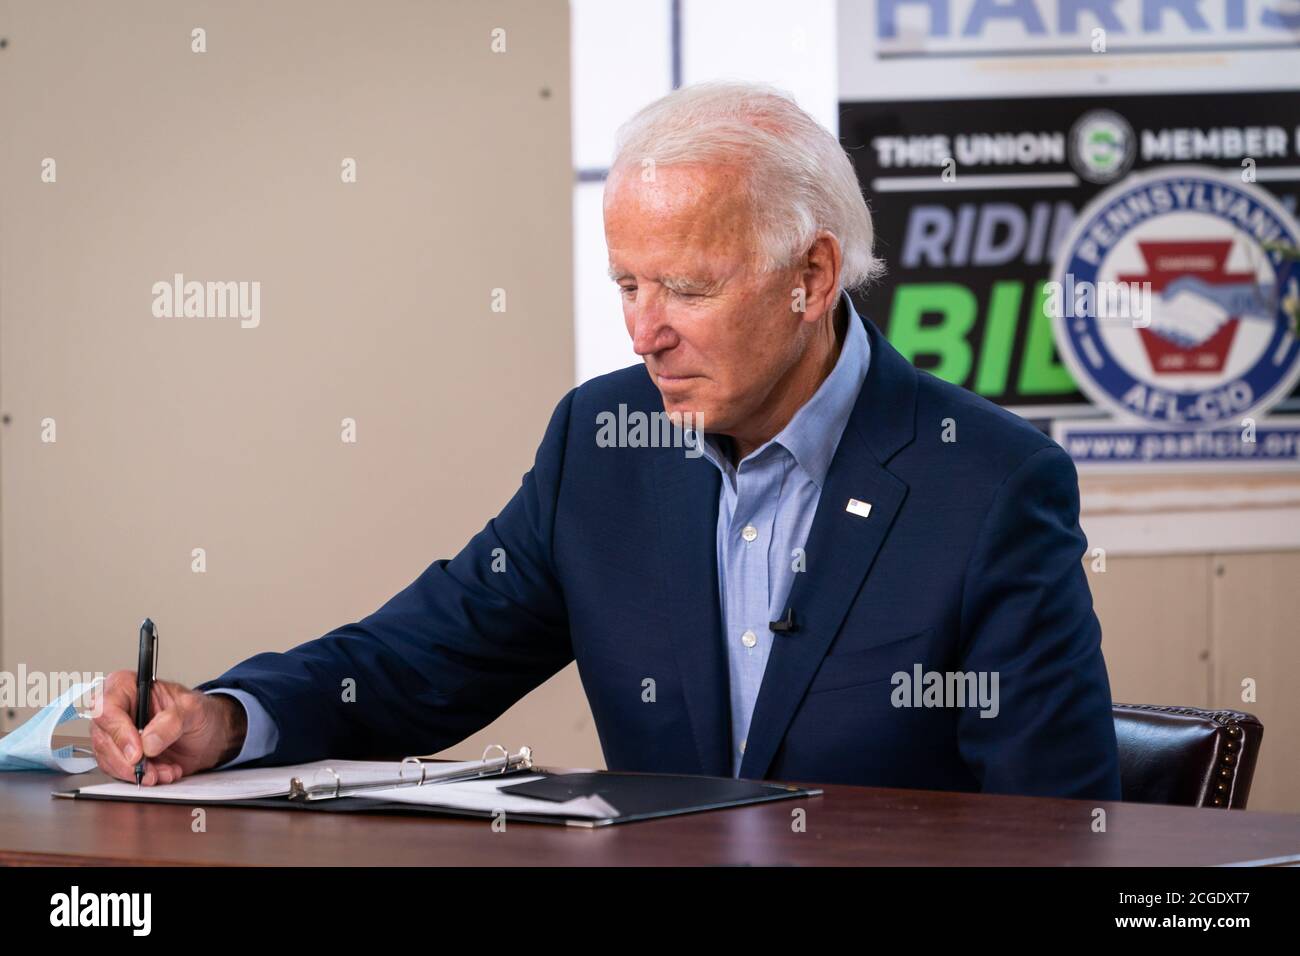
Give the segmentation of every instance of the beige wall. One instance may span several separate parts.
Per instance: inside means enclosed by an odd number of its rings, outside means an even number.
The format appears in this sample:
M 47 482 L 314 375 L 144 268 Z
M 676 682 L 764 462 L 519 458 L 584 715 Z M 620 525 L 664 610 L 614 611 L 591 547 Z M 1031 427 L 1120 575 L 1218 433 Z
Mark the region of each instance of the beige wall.
M 1300 812 L 1300 697 L 1297 693 L 1300 662 L 1300 551 L 1282 544 L 1300 539 L 1300 479 L 1291 474 L 1249 475 L 1226 473 L 1129 477 L 1085 475 L 1082 480 L 1083 523 L 1091 548 L 1106 552 L 1104 564 L 1092 553 L 1084 560 L 1103 632 L 1103 646 L 1115 701 L 1239 710 L 1257 715 L 1265 729 L 1249 803 L 1249 809 Z
M 0 661 L 4 669 L 105 671 L 134 666 L 136 629 L 146 613 L 160 625 L 164 676 L 197 683 L 259 649 L 284 649 L 370 612 L 435 559 L 452 555 L 512 495 L 573 372 L 568 10 L 566 1 L 385 3 L 382 16 L 367 4 L 303 2 L 157 3 L 3 3 L 3 218 L 0 230 L 0 403 L 9 422 L 2 427 L 3 626 Z M 570 669 L 493 732 L 505 742 L 529 741 L 551 760 L 600 760 L 576 677 Z M 244 330 L 234 319 L 154 318 L 151 285 L 178 272 L 196 280 L 261 281 L 261 325 Z M 192 28 L 206 29 L 207 53 L 191 53 Z M 357 159 L 358 182 L 340 182 L 345 157 Z M 345 416 L 357 420 L 357 443 L 340 440 Z M 207 572 L 191 572 L 193 548 L 206 548 Z M 44 158 L 56 160 L 57 183 L 40 181 Z M 41 421 L 55 419 L 57 442 L 41 442 Z M 505 28 L 506 53 L 489 50 L 495 27 Z M 506 313 L 489 308 L 495 288 L 506 289 Z
M 1264 735 L 1249 802 L 1249 809 L 1300 812 L 1300 697 L 1296 692 L 1300 652 L 1296 646 L 1300 614 L 1300 552 L 1143 556 L 1109 558 L 1105 573 L 1090 572 L 1090 581 L 1103 631 L 1103 647 L 1111 679 L 1115 701 L 1239 710 L 1255 714 L 1264 724 Z M 1254 700 L 1243 700 L 1244 680 L 1254 681 Z

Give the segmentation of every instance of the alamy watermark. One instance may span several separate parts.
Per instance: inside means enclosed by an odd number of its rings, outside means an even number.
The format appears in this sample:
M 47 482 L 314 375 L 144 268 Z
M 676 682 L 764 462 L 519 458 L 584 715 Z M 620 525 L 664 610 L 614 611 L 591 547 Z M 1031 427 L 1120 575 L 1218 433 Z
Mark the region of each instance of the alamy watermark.
M 1102 281 L 1095 283 L 1088 281 L 1076 282 L 1072 274 L 1066 274 L 1064 282 L 1048 281 L 1044 287 L 1043 310 L 1046 316 L 1053 318 L 1084 318 L 1102 320 L 1118 320 L 1137 328 L 1147 327 L 1151 324 L 1152 282 Z
M 47 706 L 78 684 L 88 685 L 104 677 L 103 672 L 28 672 L 24 664 L 20 663 L 17 672 L 0 671 L 0 708 L 41 708 Z M 102 714 L 102 695 L 97 693 L 91 696 L 87 709 L 82 710 L 83 716 L 96 717 Z
M 54 927 L 116 927 L 129 928 L 134 936 L 148 936 L 151 931 L 151 912 L 152 894 L 148 892 L 83 892 L 75 883 L 67 893 L 56 893 L 50 897 L 50 925 Z
M 899 671 L 890 676 L 894 689 L 891 693 L 891 704 L 897 708 L 956 708 L 979 707 L 981 718 L 995 718 L 999 712 L 999 671 L 953 672 L 923 671 L 921 663 L 915 663 L 911 673 Z
M 703 454 L 704 429 L 702 413 L 682 412 L 683 413 L 628 411 L 627 404 L 619 404 L 617 411 L 601 411 L 596 416 L 596 445 L 601 448 L 682 448 L 687 458 L 696 458 Z
M 260 323 L 260 281 L 186 281 L 183 273 L 175 273 L 171 282 L 159 281 L 154 283 L 151 290 L 153 295 L 152 314 L 159 318 L 239 318 L 241 328 L 256 328 Z

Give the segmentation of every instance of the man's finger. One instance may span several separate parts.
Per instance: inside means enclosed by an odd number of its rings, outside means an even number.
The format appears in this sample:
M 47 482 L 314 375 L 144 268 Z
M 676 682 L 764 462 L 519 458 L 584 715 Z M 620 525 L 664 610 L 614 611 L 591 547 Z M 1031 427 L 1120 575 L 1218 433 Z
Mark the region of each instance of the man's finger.
M 139 734 L 134 725 L 134 705 L 135 699 L 134 672 L 118 671 L 109 675 L 104 684 L 103 712 L 92 720 L 92 724 L 107 733 L 127 761 L 138 761 L 141 754 L 141 746 Z
M 156 714 L 142 732 L 144 752 L 148 757 L 157 757 L 179 739 L 183 731 L 183 720 L 177 707 L 173 706 Z
M 147 758 L 145 773 L 141 781 L 143 785 L 152 786 L 170 783 L 177 778 L 171 764 L 165 761 L 159 761 Z
M 120 670 L 110 673 L 99 687 L 103 697 L 105 707 L 120 710 L 127 713 L 133 713 L 136 688 L 135 671 Z
M 100 726 L 108 735 L 116 745 L 125 759 L 133 763 L 138 761 L 142 755 L 140 736 L 134 725 L 134 721 L 123 716 L 119 717 L 111 717 L 106 713 Z
M 92 748 L 98 764 L 103 770 L 113 776 L 123 779 L 133 779 L 133 764 L 124 757 L 117 745 L 112 739 L 107 732 L 96 726 L 92 725 L 90 734 L 92 743 Z

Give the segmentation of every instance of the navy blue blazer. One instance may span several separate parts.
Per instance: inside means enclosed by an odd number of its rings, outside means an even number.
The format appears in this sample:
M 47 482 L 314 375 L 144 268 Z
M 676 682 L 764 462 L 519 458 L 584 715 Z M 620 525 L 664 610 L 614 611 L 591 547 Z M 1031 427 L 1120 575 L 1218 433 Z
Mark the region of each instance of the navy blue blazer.
M 1059 446 L 1014 415 L 958 387 L 916 370 L 866 321 L 873 356 L 867 377 L 830 468 L 789 601 L 800 629 L 776 636 L 748 735 L 741 777 L 1118 800 L 1120 788 L 1109 684 L 1085 571 L 1075 466 Z M 483 727 L 575 657 L 610 770 L 729 775 L 730 715 L 716 564 L 716 529 L 720 474 L 704 457 L 689 458 L 681 448 L 598 448 L 597 414 L 617 410 L 663 411 L 660 396 L 642 365 L 590 380 L 559 402 L 531 468 L 514 497 L 454 559 L 438 561 L 372 615 L 284 653 L 260 653 L 199 688 L 241 688 L 261 700 L 279 729 L 278 746 L 255 764 L 440 751 Z M 979 707 L 896 706 L 896 672 L 912 675 L 921 672 L 998 672 L 998 716 L 982 717 Z M 872 504 L 866 518 L 845 511 L 850 498 Z M 343 701 L 343 681 L 356 680 L 355 702 Z

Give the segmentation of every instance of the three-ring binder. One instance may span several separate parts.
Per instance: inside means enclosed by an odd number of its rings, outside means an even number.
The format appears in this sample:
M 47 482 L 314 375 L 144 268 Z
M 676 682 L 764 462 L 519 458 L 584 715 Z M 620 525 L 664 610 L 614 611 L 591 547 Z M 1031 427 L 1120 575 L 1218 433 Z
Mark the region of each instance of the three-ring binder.
M 53 793 L 57 797 L 135 801 L 285 809 L 449 815 L 494 819 L 508 810 L 511 820 L 589 828 L 822 794 L 820 790 L 725 777 L 671 774 L 548 770 L 535 767 L 533 750 L 523 746 L 517 754 L 495 745 L 484 750 L 481 760 L 439 765 L 432 754 L 389 761 L 321 760 L 295 766 L 214 771 L 210 783 L 201 778 L 143 789 L 116 782 Z M 437 787 L 437 783 L 467 781 L 466 787 Z M 424 791 L 399 793 L 393 788 L 422 786 Z M 353 799 L 328 801 L 356 794 Z M 390 779 L 372 779 L 393 773 Z
M 400 761 L 397 779 L 359 781 L 344 784 L 338 773 L 328 767 L 322 768 L 318 775 L 327 775 L 333 779 L 306 784 L 300 777 L 291 777 L 288 796 L 289 800 L 306 800 L 311 801 L 337 798 L 365 791 L 463 781 L 534 769 L 532 749 L 526 746 L 513 755 L 503 746 L 495 744 L 486 748 L 479 764 L 468 768 L 438 770 L 435 755 L 409 756 Z M 488 754 L 499 750 L 500 756 L 489 759 Z M 413 772 L 418 769 L 418 778 Z

